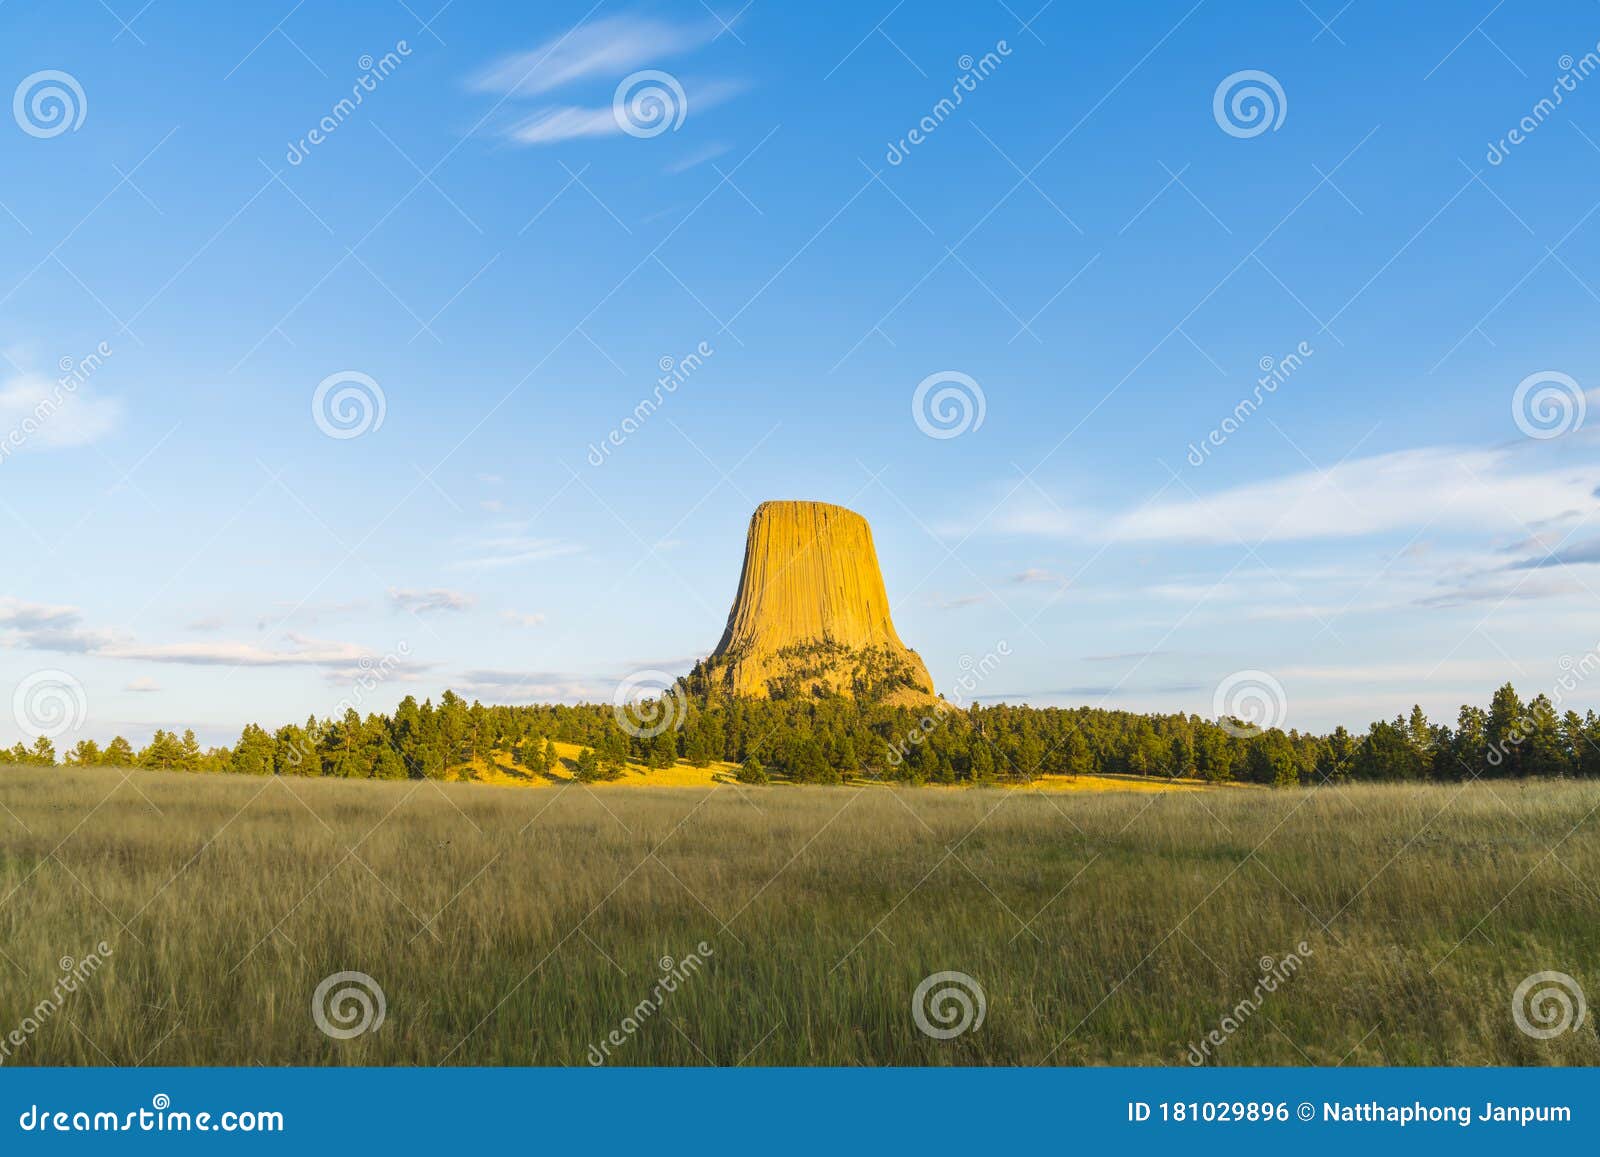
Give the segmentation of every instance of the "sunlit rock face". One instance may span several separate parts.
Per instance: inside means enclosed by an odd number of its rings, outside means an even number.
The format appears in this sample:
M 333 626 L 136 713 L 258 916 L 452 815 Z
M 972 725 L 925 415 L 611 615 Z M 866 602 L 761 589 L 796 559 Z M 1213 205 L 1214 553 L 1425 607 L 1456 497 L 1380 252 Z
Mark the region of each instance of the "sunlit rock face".
M 711 689 L 742 696 L 787 697 L 835 693 L 866 700 L 914 704 L 934 699 L 933 683 L 921 658 L 903 644 L 892 623 L 887 595 L 868 524 L 861 515 L 839 506 L 812 501 L 772 501 L 763 503 L 752 516 L 738 591 L 721 641 L 702 669 Z

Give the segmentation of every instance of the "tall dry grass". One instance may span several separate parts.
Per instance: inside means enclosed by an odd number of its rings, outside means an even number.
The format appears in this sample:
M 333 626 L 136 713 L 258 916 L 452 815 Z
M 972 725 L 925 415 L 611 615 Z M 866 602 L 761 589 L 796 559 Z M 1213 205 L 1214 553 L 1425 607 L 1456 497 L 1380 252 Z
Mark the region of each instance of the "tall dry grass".
M 8 768 L 0 783 L 0 1037 L 22 1023 L 55 982 L 61 957 L 83 958 L 102 939 L 113 949 L 106 963 L 13 1051 L 8 1064 L 579 1064 L 653 992 L 663 956 L 681 962 L 706 941 L 706 961 L 611 1051 L 613 1064 L 1174 1064 L 1257 986 L 1264 958 L 1310 947 L 1301 969 L 1212 1052 L 1226 1064 L 1600 1063 L 1594 1020 L 1547 1042 L 1520 1033 L 1511 1016 L 1512 989 L 1531 972 L 1567 971 L 1600 1000 L 1600 785 L 1557 783 L 1136 796 L 843 788 L 552 790 Z M 384 1025 L 353 1040 L 332 1040 L 313 1023 L 311 996 L 322 978 L 346 969 L 370 974 L 387 997 Z M 949 1041 L 931 1039 L 913 1024 L 910 994 L 927 974 L 967 972 L 986 993 L 985 1023 Z

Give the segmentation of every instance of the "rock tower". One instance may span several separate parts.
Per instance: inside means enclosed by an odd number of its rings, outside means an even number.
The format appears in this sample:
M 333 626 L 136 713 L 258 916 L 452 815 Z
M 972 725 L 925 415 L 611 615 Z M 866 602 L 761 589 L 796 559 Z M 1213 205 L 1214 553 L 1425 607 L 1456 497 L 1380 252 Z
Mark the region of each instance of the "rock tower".
M 712 691 L 755 697 L 788 697 L 835 693 L 866 700 L 914 705 L 934 700 L 934 686 L 922 659 L 901 641 L 892 623 L 889 604 L 869 526 L 863 516 L 837 505 L 811 501 L 771 501 L 760 504 L 751 519 L 739 587 L 720 643 L 699 671 Z

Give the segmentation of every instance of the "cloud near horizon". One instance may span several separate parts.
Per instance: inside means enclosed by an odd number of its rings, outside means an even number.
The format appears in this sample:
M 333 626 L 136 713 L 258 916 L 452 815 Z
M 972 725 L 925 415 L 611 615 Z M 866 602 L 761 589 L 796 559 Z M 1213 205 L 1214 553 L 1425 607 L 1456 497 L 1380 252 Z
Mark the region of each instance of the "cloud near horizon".
M 227 641 L 145 644 L 85 626 L 82 613 L 77 607 L 26 602 L 9 596 L 0 598 L 0 643 L 25 649 L 131 661 L 196 666 L 264 667 L 317 667 L 336 671 L 363 670 L 362 663 L 377 663 L 383 658 L 370 649 L 354 643 L 319 640 L 291 632 L 284 636 L 287 646 L 269 648 L 253 643 Z M 154 688 L 130 685 L 129 690 L 150 690 Z
M 609 701 L 614 687 L 584 676 L 566 672 L 535 671 L 531 672 L 495 669 L 466 670 L 452 688 L 465 698 L 492 698 L 503 703 L 560 702 L 572 703 Z
M 107 658 L 203 666 L 321 666 L 358 664 L 361 659 L 375 659 L 368 649 L 352 643 L 322 641 L 291 634 L 286 637 L 291 646 L 272 650 L 252 643 L 229 642 L 144 645 L 129 643 L 115 643 L 97 647 L 88 653 Z
M 1125 511 L 1108 513 L 1068 508 L 1016 494 L 983 524 L 946 528 L 956 533 L 984 532 L 1123 543 L 1174 542 L 1228 544 L 1350 538 L 1400 531 L 1524 531 L 1530 526 L 1564 521 L 1599 509 L 1600 463 L 1533 470 L 1517 470 L 1517 456 L 1509 450 L 1426 447 L 1351 460 L 1324 471 L 1303 471 L 1171 500 L 1158 500 Z M 1190 474 L 1183 481 L 1198 491 L 1199 478 Z

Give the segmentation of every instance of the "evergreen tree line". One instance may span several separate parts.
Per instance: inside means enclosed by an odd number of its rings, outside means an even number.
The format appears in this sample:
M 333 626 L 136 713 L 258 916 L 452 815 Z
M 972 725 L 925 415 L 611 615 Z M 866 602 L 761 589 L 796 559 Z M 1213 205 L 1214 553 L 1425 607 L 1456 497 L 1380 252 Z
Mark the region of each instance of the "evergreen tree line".
M 552 741 L 576 745 L 582 751 L 570 770 L 582 781 L 616 778 L 629 760 L 655 770 L 682 760 L 700 767 L 720 760 L 740 765 L 739 779 L 757 784 L 776 774 L 798 782 L 831 783 L 863 776 L 914 784 L 1025 781 L 1040 775 L 1130 774 L 1278 785 L 1348 781 L 1459 781 L 1480 778 L 1600 776 L 1600 715 L 1558 711 L 1542 693 L 1525 705 L 1509 683 L 1496 692 L 1488 709 L 1463 705 L 1453 726 L 1429 722 L 1420 707 L 1355 735 L 1340 727 L 1326 735 L 1274 729 L 1255 733 L 1236 721 L 1209 721 L 1194 715 L 1145 715 L 1106 709 L 980 705 L 919 710 L 861 703 L 844 697 L 759 700 L 692 695 L 680 685 L 681 725 L 650 737 L 630 734 L 609 705 L 486 706 L 445 691 L 437 704 L 407 696 L 392 715 L 358 713 L 268 729 L 249 723 L 233 746 L 201 750 L 193 732 L 158 731 L 141 751 L 119 735 L 104 747 L 85 739 L 65 753 L 65 763 L 264 775 L 312 775 L 383 779 L 472 778 L 478 770 L 507 762 L 529 774 L 551 774 L 561 764 Z M 53 766 L 58 758 L 50 739 L 0 750 L 0 763 Z

